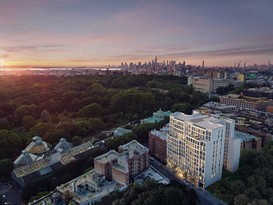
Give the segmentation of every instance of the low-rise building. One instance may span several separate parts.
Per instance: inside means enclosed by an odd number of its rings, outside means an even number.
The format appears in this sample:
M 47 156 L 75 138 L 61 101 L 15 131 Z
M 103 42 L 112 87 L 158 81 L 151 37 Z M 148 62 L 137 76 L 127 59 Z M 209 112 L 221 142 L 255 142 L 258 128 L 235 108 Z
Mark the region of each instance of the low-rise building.
M 39 137 L 35 136 L 33 140 L 22 153 L 14 162 L 14 168 L 12 172 L 12 177 L 15 182 L 21 187 L 23 187 L 27 184 L 36 180 L 59 169 L 63 166 L 70 163 L 72 161 L 80 159 L 89 155 L 91 151 L 94 147 L 91 142 L 84 143 L 78 146 L 72 147 L 72 144 L 68 142 L 64 138 L 60 139 L 59 143 L 52 149 L 49 144 L 45 142 Z
M 235 131 L 235 137 L 241 139 L 241 150 L 245 150 L 250 149 L 258 151 L 262 150 L 261 149 L 262 143 L 262 139 L 253 135 L 246 133 L 238 131 Z

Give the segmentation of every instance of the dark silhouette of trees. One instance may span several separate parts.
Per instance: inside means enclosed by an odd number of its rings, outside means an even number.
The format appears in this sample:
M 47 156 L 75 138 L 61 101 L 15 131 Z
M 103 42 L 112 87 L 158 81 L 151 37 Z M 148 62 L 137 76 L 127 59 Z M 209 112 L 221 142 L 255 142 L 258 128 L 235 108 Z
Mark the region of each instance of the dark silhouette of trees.
M 238 171 L 234 173 L 230 173 L 224 178 L 220 181 L 210 186 L 209 190 L 218 197 L 222 199 L 229 204 L 241 205 L 252 204 L 273 204 L 273 185 L 272 187 L 273 179 L 273 149 L 267 149 L 260 152 L 248 151 L 244 151 L 241 157 L 240 163 L 240 167 Z

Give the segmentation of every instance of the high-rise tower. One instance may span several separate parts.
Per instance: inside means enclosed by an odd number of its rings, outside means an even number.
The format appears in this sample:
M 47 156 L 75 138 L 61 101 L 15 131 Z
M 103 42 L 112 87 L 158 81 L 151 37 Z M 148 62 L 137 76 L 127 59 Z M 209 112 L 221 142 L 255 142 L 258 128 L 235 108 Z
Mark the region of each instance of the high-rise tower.
M 230 140 L 231 136 L 234 135 L 234 126 L 231 126 L 232 120 L 203 115 L 201 113 L 194 111 L 192 115 L 187 115 L 181 112 L 177 112 L 171 115 L 170 118 L 169 132 L 167 142 L 167 162 L 171 167 L 175 167 L 182 174 L 198 186 L 205 188 L 222 178 L 222 172 L 223 164 L 225 164 L 225 168 L 231 168 L 233 172 L 238 168 L 240 152 L 240 141 L 234 141 Z M 224 148 L 228 146 L 228 150 Z

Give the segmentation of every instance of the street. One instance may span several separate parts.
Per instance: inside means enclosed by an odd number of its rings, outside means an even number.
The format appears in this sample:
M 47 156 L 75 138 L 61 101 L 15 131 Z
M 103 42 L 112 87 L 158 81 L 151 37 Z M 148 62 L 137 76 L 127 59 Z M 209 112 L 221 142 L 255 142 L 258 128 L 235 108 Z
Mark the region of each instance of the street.
M 193 184 L 183 181 L 183 179 L 177 176 L 174 170 L 172 170 L 166 166 L 160 163 L 160 162 L 153 158 L 149 160 L 150 165 L 151 165 L 164 175 L 171 180 L 175 180 L 176 181 L 180 184 L 184 186 L 186 186 L 190 189 L 196 190 L 195 191 L 200 201 L 200 205 L 226 205 L 226 203 L 215 197 L 210 193 L 204 189 L 196 187 Z

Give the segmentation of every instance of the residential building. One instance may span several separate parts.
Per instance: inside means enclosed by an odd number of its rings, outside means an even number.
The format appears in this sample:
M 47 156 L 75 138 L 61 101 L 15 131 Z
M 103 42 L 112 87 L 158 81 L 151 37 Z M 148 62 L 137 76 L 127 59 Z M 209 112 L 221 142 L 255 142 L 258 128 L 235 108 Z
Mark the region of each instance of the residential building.
M 118 182 L 124 184 L 128 185 L 130 179 L 132 179 L 137 175 L 149 167 L 148 159 L 149 157 L 148 153 L 148 149 L 139 143 L 135 140 L 132 141 L 119 147 L 118 152 L 111 150 L 103 155 L 99 156 L 94 159 L 94 167 L 97 173 L 104 175 L 106 180 L 110 181 L 113 180 Z
M 239 166 L 240 150 L 241 140 L 235 137 L 235 120 L 228 118 L 220 114 L 214 114 L 216 115 L 211 115 L 214 117 L 218 119 L 219 119 L 221 124 L 225 125 L 226 130 L 225 131 L 225 136 L 224 153 L 223 164 L 223 168 L 231 172 L 234 172 L 238 170 Z
M 253 135 L 244 132 L 236 131 L 235 132 L 235 137 L 241 139 L 241 150 L 245 150 L 250 149 L 258 151 L 260 151 L 262 146 L 262 139 Z
M 255 110 L 264 111 L 266 111 L 266 107 L 272 105 L 273 105 L 273 100 L 270 100 L 266 98 L 262 98 L 248 97 L 241 95 L 237 95 L 233 94 L 233 95 L 230 94 L 226 96 L 220 96 L 220 103 L 228 105 L 234 105 L 240 108 L 247 108 Z
M 169 166 L 174 167 L 186 177 L 198 186 L 205 188 L 222 178 L 222 169 L 224 164 L 224 160 L 226 157 L 226 168 L 234 171 L 238 168 L 240 152 L 240 140 L 234 140 L 230 139 L 234 131 L 234 122 L 230 119 L 226 119 L 202 114 L 196 111 L 194 111 L 192 115 L 187 115 L 178 111 L 170 116 L 169 132 L 167 142 L 167 162 Z M 228 149 L 225 150 L 226 143 L 228 143 Z
M 149 133 L 149 151 L 151 155 L 155 157 L 164 164 L 167 164 L 167 135 L 170 127 L 166 126 L 159 130 L 151 130 Z
M 268 87 L 261 87 L 257 88 L 251 88 L 243 90 L 243 94 L 246 96 L 260 98 L 260 97 L 264 97 L 269 99 L 273 99 L 273 89 Z
M 269 130 L 265 131 L 259 130 L 260 129 L 255 129 L 250 126 L 240 125 L 242 124 L 236 124 L 236 130 L 243 132 L 248 133 L 250 134 L 258 137 L 261 138 L 262 142 L 262 145 L 260 146 L 264 147 L 265 146 L 273 140 L 273 134 L 271 134 L 271 133 L 267 131 Z

